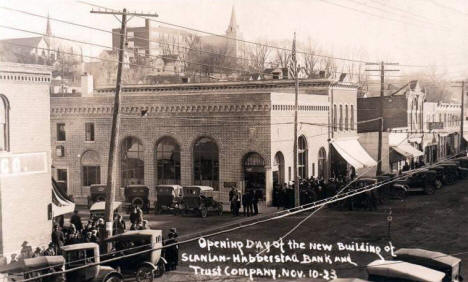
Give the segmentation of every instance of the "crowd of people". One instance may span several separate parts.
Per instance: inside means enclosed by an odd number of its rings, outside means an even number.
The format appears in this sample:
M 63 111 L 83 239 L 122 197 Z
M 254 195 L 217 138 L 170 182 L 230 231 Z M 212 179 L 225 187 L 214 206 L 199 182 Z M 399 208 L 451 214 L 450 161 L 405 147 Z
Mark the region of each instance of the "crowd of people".
M 339 176 L 335 178 L 331 178 L 326 181 L 323 177 L 317 178 L 312 177 L 299 180 L 300 204 L 302 205 L 333 196 L 353 179 L 351 177 Z M 273 205 L 279 209 L 282 208 L 288 209 L 294 207 L 294 180 L 289 183 L 284 183 L 283 185 L 275 184 L 273 190 Z
M 240 212 L 241 204 L 243 209 L 243 216 L 252 216 L 258 214 L 258 205 L 259 201 L 263 200 L 263 193 L 261 189 L 245 189 L 247 190 L 242 196 L 240 192 L 234 187 L 232 187 L 229 193 L 230 208 L 231 212 L 234 216 L 239 216 Z

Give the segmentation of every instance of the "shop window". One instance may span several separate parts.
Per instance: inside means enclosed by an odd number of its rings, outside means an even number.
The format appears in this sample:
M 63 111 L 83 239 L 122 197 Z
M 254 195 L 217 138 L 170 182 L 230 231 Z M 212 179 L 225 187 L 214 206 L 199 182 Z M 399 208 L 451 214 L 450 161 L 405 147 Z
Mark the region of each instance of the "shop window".
M 128 137 L 122 142 L 121 151 L 121 184 L 125 186 L 133 184 L 144 184 L 144 152 L 143 145 L 140 140 L 134 137 Z
M 94 123 L 85 123 L 85 141 L 95 141 L 95 132 Z
M 180 184 L 180 147 L 174 139 L 170 137 L 165 137 L 160 141 L 158 143 L 156 149 L 157 182 L 159 184 Z
M 194 167 L 194 183 L 197 185 L 204 185 L 211 186 L 216 189 L 218 188 L 219 174 L 219 155 L 218 148 L 216 144 L 212 139 L 205 137 L 201 138 L 195 143 L 193 151 Z

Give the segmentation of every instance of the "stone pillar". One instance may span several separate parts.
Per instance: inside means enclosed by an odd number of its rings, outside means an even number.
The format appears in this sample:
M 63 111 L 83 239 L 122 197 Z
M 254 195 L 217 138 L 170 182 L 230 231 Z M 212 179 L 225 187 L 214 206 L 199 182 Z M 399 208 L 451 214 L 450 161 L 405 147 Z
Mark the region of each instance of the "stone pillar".
M 272 205 L 273 191 L 273 176 L 271 167 L 267 166 L 265 168 L 265 188 L 266 206 L 270 206 Z
M 154 164 L 155 160 L 154 155 L 154 151 L 152 147 L 150 148 L 146 148 L 144 156 L 144 183 L 149 189 L 149 198 L 151 204 L 155 201 L 155 193 L 154 189 L 155 185 L 155 168 Z
M 193 171 L 192 164 L 192 152 L 188 149 L 190 148 L 181 148 L 181 165 L 180 163 L 181 169 L 181 185 L 185 186 L 188 185 L 192 185 L 192 169 Z

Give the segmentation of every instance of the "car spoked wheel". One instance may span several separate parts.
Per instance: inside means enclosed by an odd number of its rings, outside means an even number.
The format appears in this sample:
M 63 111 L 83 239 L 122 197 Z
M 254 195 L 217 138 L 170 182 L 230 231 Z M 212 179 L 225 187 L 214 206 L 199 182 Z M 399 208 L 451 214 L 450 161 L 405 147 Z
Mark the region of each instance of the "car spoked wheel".
M 109 278 L 105 279 L 105 282 L 121 282 L 124 280 L 120 277 L 115 275 L 111 276 Z
M 136 275 L 136 281 L 141 282 L 151 282 L 154 280 L 155 274 L 154 275 L 155 270 L 152 268 L 148 266 L 140 266 L 142 267 L 138 268 Z
M 442 182 L 439 180 L 435 180 L 434 185 L 436 189 L 441 189 L 442 187 Z
M 208 214 L 208 211 L 207 207 L 203 206 L 200 208 L 200 214 L 202 218 L 206 218 Z
M 220 204 L 218 207 L 218 215 L 221 216 L 223 215 L 223 206 Z
M 156 278 L 160 277 L 164 274 L 165 270 L 165 266 L 164 261 L 160 259 L 156 267 L 157 267 L 157 269 L 153 271 L 153 277 Z

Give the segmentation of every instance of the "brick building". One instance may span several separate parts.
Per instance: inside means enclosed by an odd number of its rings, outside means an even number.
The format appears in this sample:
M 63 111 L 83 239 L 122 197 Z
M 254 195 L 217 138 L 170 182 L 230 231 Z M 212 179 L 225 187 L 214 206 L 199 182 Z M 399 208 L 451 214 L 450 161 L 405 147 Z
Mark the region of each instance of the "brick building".
M 165 85 L 124 86 L 122 94 L 120 144 L 120 157 L 118 161 L 118 187 L 122 187 L 117 197 L 123 197 L 123 187 L 128 184 L 144 184 L 151 188 L 161 183 L 202 184 L 215 187 L 220 200 L 227 202 L 229 187 L 234 185 L 243 191 L 254 188 L 265 189 L 267 202 L 271 202 L 273 184 L 286 182 L 294 178 L 292 173 L 293 161 L 294 82 L 285 80 Z M 89 184 L 105 182 L 112 111 L 114 88 L 91 89 L 86 82 L 82 97 L 51 97 L 51 135 L 55 171 L 55 175 L 65 175 L 69 194 L 73 194 L 77 200 L 85 200 L 89 193 Z M 327 177 L 329 168 L 329 140 L 340 138 L 357 138 L 355 121 L 356 87 L 345 83 L 338 83 L 328 80 L 302 80 L 300 84 L 299 107 L 299 173 L 300 177 L 321 176 Z M 331 132 L 329 128 L 331 98 L 333 95 L 335 103 L 348 103 L 350 125 Z M 152 190 L 150 196 L 154 197 Z
M 43 66 L 0 63 L 0 198 L 0 254 L 10 259 L 12 254 L 19 254 L 23 242 L 34 248 L 39 246 L 46 247 L 50 240 L 52 209 L 52 205 L 50 125 L 50 104 L 49 91 L 51 74 L 49 69 Z

